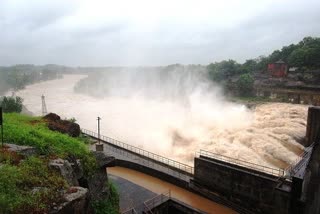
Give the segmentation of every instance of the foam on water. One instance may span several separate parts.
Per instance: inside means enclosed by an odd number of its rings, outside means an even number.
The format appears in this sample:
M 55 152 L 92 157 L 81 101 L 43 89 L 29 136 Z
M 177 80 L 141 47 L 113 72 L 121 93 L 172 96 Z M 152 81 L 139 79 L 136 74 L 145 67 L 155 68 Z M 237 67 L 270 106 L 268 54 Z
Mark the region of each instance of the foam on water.
M 16 94 L 23 97 L 26 107 L 36 115 L 41 115 L 41 95 L 45 94 L 48 111 L 57 113 L 63 117 L 69 118 L 74 117 L 80 125 L 84 128 L 96 131 L 96 116 L 102 117 L 101 125 L 103 134 L 185 163 L 192 164 L 194 153 L 201 149 L 224 155 L 273 167 L 285 167 L 294 161 L 304 149 L 298 142 L 302 140 L 305 134 L 307 106 L 279 103 L 261 104 L 251 111 L 244 106 L 215 99 L 198 90 L 193 91 L 188 97 L 188 103 L 178 102 L 161 99 L 150 99 L 144 96 L 137 94 L 125 97 L 112 95 L 102 98 L 97 98 L 73 92 L 73 88 L 77 81 L 85 77 L 84 75 L 65 75 L 63 79 L 54 80 L 30 85 Z

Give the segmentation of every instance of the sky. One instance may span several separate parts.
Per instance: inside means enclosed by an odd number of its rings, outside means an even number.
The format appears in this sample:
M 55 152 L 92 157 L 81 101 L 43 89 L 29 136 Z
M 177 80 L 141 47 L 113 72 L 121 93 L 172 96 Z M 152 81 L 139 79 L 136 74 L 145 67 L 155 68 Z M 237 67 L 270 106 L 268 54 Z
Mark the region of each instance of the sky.
M 27 64 L 57 64 L 73 66 L 164 65 L 176 63 L 187 64 L 206 64 L 227 59 L 232 59 L 242 62 L 248 59 L 271 54 L 273 50 L 280 49 L 285 45 L 298 42 L 306 36 L 320 37 L 320 0 L 312 0 L 192 0 L 100 0 L 0 0 L 0 65 Z

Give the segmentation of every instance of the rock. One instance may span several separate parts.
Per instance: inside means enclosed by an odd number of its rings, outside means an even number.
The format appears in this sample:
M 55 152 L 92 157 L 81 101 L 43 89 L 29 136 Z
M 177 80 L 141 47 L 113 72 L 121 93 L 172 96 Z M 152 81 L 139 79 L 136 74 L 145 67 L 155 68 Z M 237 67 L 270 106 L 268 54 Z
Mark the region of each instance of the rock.
M 106 168 L 108 166 L 114 166 L 115 157 L 114 159 L 114 157 L 105 155 L 103 152 L 98 152 L 94 151 L 91 153 L 93 153 L 95 157 L 97 162 L 98 168 L 103 170 L 104 172 Z
M 49 121 L 59 121 L 61 119 L 60 116 L 54 113 L 50 113 L 45 116 L 43 118 Z
M 64 196 L 64 198 L 65 202 L 62 203 L 54 206 L 50 213 L 55 214 L 67 214 L 71 213 L 80 214 L 84 214 L 88 213 L 89 207 L 89 196 L 88 189 L 81 187 L 75 186 L 70 188 Z
M 108 198 L 109 192 L 109 188 L 107 184 L 108 180 L 108 177 L 105 169 L 103 172 L 102 170 L 98 170 L 90 179 L 86 179 L 90 194 L 90 197 L 93 201 L 98 200 L 105 200 Z
M 93 152 L 94 155 L 96 159 L 98 167 L 98 169 L 93 176 L 89 178 L 85 178 L 86 182 L 87 187 L 88 186 L 90 194 L 90 198 L 94 201 L 97 200 L 105 200 L 108 198 L 109 194 L 109 188 L 107 183 L 108 179 L 107 173 L 106 170 L 106 166 L 110 166 L 110 165 L 114 164 L 114 162 L 115 158 L 110 156 L 105 155 L 103 152 Z
M 74 176 L 75 174 L 75 179 L 79 180 L 80 179 L 84 176 L 83 167 L 82 169 L 81 161 L 75 157 L 73 156 L 69 156 L 65 159 L 71 164 L 71 166 L 73 170 Z
M 30 157 L 28 156 L 36 155 L 37 153 L 37 152 L 36 148 L 28 146 L 24 146 L 13 144 L 5 144 L 5 147 L 6 145 L 8 151 L 13 152 L 15 152 L 25 157 Z
M 70 186 L 78 186 L 79 184 L 73 169 L 71 164 L 69 161 L 58 158 L 59 159 L 50 160 L 49 165 L 50 168 L 54 169 L 60 173 Z
M 48 127 L 50 130 L 57 131 L 63 133 L 65 133 L 73 137 L 78 137 L 80 134 L 81 133 L 80 126 L 76 123 L 66 120 L 61 120 L 60 116 L 56 114 L 52 113 L 49 114 L 43 117 L 44 119 L 48 121 Z
M 55 121 L 49 121 L 48 127 L 50 130 L 57 131 L 62 132 L 60 133 L 65 133 L 71 136 L 72 137 L 77 137 L 79 136 L 81 132 L 80 127 L 78 124 L 65 120 L 59 120 Z

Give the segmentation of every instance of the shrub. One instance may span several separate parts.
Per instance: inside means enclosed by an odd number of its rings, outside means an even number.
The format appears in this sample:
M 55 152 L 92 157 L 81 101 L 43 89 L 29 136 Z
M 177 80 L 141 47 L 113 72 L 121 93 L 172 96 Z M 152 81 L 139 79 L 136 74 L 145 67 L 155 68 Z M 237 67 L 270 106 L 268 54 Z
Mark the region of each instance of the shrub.
M 4 96 L 2 99 L 1 103 L 0 101 L 0 106 L 2 106 L 3 110 L 3 112 L 9 112 L 7 113 L 14 112 L 20 113 L 22 110 L 22 104 L 23 100 L 22 98 L 17 96 L 18 97 L 8 97 Z

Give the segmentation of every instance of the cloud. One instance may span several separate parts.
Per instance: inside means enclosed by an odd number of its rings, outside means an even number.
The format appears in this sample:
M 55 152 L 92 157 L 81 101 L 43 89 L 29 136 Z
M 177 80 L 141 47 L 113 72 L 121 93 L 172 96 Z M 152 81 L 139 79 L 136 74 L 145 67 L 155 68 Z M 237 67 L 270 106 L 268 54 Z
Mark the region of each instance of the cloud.
M 269 0 L 264 0 L 257 2 L 246 0 L 209 1 L 181 0 L 171 1 L 167 0 L 159 1 L 152 1 L 142 0 L 132 1 L 66 0 L 47 1 L 43 0 L 2 0 L 0 10 L 0 28 L 2 32 L 0 36 L 0 64 L 5 65 L 21 63 L 46 64 L 51 63 L 73 65 L 154 65 L 175 63 L 194 64 L 206 64 L 210 62 L 232 58 L 242 62 L 246 59 L 269 54 L 275 49 L 297 42 L 306 36 L 320 36 L 320 13 L 320 2 L 313 0 L 306 1 L 290 0 L 281 1 Z

